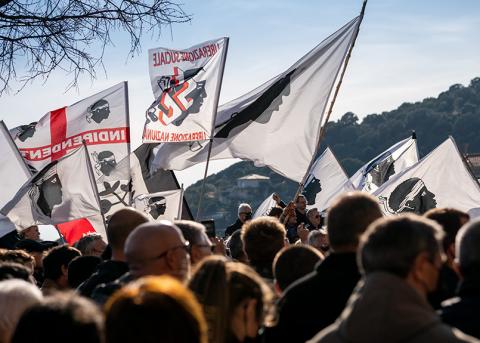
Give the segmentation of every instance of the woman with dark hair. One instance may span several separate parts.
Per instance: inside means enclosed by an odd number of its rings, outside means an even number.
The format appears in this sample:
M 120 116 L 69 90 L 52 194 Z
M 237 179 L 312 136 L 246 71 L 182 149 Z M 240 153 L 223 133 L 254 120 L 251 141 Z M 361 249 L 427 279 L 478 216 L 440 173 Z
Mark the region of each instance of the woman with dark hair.
M 211 256 L 205 259 L 198 266 L 189 284 L 190 289 L 195 293 L 203 308 L 209 327 L 209 343 L 224 343 L 245 342 L 256 337 L 260 328 L 265 321 L 265 317 L 272 299 L 272 293 L 268 286 L 256 272 L 248 266 L 242 263 L 230 261 L 222 257 Z

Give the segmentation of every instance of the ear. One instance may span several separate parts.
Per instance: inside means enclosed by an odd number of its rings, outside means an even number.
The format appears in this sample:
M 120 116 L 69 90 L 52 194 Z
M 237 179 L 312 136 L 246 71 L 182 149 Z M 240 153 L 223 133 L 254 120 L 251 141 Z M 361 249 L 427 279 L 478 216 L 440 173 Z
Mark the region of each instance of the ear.
M 425 270 L 429 267 L 430 263 L 430 261 L 427 253 L 425 252 L 421 252 L 415 259 L 413 266 L 412 272 L 416 280 L 422 280 Z
M 191 245 L 190 256 L 192 263 L 194 262 L 192 261 L 198 261 L 200 258 L 198 248 L 196 245 Z

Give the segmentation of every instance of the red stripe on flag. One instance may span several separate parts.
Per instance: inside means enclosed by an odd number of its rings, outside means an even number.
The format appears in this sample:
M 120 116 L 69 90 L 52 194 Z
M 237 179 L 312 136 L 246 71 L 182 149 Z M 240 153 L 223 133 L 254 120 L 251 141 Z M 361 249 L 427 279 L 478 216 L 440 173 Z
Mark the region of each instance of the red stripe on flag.
M 93 233 L 97 233 L 90 222 L 86 218 L 76 220 L 60 224 L 57 225 L 57 228 L 62 235 L 64 237 L 68 244 L 72 245 L 85 235 Z
M 59 109 L 50 112 L 50 122 L 51 142 L 52 146 L 62 143 L 66 138 L 67 123 L 66 118 L 66 107 Z M 52 151 L 51 160 L 53 161 L 58 159 L 66 154 L 65 150 L 58 149 L 58 151 Z

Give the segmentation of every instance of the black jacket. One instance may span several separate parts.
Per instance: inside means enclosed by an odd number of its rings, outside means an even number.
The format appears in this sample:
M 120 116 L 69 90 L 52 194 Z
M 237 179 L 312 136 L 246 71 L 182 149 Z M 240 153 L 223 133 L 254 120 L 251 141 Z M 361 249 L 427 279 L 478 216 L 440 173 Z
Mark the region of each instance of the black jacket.
M 277 326 L 267 331 L 267 342 L 304 342 L 312 337 L 321 330 L 334 322 L 341 313 L 345 306 L 360 277 L 356 261 L 356 253 L 332 253 L 316 266 L 316 270 L 291 285 L 285 292 L 278 304 L 278 321 Z
M 237 219 L 235 223 L 227 227 L 224 234 L 225 237 L 229 237 L 231 235 L 237 230 L 241 229 L 243 224 L 240 220 L 241 219 Z
M 475 279 L 473 278 L 466 278 L 460 285 L 457 297 L 450 299 L 442 303 L 442 308 L 440 314 L 441 318 L 445 323 L 457 328 L 467 334 L 480 339 L 480 317 L 479 313 L 480 305 L 480 276 Z
M 98 285 L 102 284 L 109 283 L 117 279 L 129 271 L 128 265 L 125 262 L 119 261 L 108 260 L 98 265 L 97 270 L 93 275 L 79 286 L 78 290 L 80 294 L 86 297 L 91 297 L 94 290 Z

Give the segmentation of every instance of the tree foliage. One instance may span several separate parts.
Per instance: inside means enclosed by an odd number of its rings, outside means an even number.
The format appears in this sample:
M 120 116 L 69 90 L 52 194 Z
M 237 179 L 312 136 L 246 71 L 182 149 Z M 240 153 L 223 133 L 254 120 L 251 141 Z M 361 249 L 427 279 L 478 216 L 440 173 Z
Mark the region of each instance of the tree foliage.
M 142 34 L 147 33 L 157 37 L 164 26 L 189 21 L 190 17 L 177 2 L 165 0 L 0 0 L 0 94 L 9 89 L 11 81 L 19 81 L 21 90 L 30 80 L 40 78 L 47 79 L 51 72 L 58 68 L 63 70 L 70 75 L 69 87 L 76 86 L 80 74 L 85 73 L 94 79 L 98 67 L 103 67 L 102 63 L 105 47 L 112 44 L 112 34 L 116 31 L 125 32 L 130 38 L 130 47 L 127 55 L 131 55 L 139 51 Z

